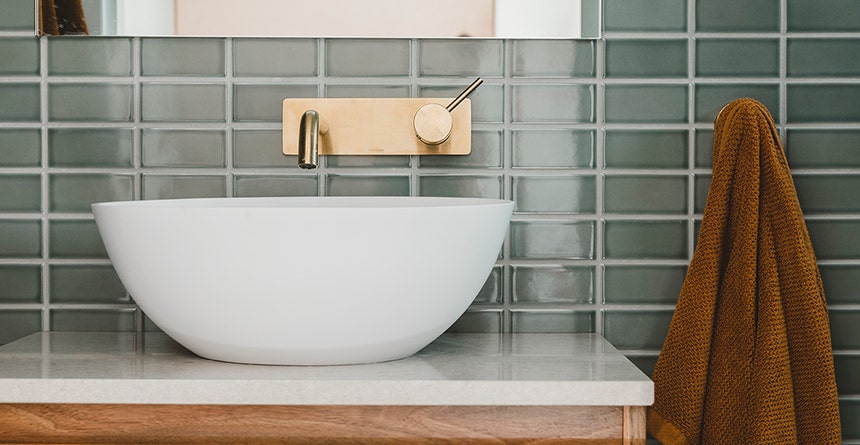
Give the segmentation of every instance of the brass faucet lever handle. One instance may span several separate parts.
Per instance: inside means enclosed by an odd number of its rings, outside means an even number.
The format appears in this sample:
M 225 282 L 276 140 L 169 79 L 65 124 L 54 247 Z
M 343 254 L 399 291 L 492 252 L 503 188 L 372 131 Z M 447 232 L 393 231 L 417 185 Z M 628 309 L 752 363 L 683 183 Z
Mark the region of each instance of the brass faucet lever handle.
M 466 98 L 478 87 L 484 82 L 481 78 L 476 78 L 476 80 L 474 81 L 453 100 L 446 108 L 448 112 L 452 111 Z
M 447 141 L 451 133 L 453 126 L 453 121 L 450 113 L 479 86 L 484 82 L 481 78 L 478 78 L 458 95 L 447 107 L 434 103 L 424 105 L 417 111 L 413 119 L 413 123 L 416 134 L 419 140 L 428 145 L 439 145 Z

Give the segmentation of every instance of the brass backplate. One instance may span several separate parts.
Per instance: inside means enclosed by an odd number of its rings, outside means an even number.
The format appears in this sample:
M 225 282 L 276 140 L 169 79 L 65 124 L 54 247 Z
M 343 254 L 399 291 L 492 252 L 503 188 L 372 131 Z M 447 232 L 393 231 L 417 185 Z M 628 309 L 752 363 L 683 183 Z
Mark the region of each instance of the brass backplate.
M 452 111 L 453 129 L 448 140 L 438 145 L 428 145 L 418 139 L 413 124 L 413 118 L 420 107 L 429 103 L 438 103 L 445 106 L 453 99 L 437 98 L 358 98 L 344 99 L 325 98 L 321 99 L 284 99 L 283 104 L 283 154 L 288 155 L 298 155 L 298 136 L 301 116 L 308 110 L 315 110 L 320 114 L 321 128 L 327 127 L 327 132 L 319 137 L 319 155 L 468 155 L 471 151 L 471 101 L 466 99 Z

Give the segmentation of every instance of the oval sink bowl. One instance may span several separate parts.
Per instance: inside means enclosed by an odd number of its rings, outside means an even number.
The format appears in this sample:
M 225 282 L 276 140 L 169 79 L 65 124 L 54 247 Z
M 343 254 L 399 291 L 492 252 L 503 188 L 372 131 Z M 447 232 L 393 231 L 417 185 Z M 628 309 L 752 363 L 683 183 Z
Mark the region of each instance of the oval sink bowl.
M 309 197 L 305 198 L 213 198 L 96 203 L 92 206 L 100 234 L 121 280 L 137 304 L 165 333 L 199 356 L 221 361 L 261 364 L 306 365 L 355 364 L 399 359 L 413 354 L 437 338 L 461 316 L 483 286 L 499 254 L 514 206 L 511 201 L 463 198 L 390 197 Z

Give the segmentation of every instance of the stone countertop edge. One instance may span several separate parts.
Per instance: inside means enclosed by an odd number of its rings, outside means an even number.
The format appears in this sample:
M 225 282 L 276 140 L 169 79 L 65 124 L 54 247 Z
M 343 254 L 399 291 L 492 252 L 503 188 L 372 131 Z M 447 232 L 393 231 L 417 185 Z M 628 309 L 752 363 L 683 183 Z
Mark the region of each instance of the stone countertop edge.
M 161 333 L 144 333 L 45 332 L 37 333 L 0 347 L 0 403 L 287 405 L 488 405 L 649 406 L 653 403 L 653 382 L 598 334 L 445 334 L 415 355 L 401 360 L 363 365 L 310 367 L 245 365 L 211 361 L 192 354 Z

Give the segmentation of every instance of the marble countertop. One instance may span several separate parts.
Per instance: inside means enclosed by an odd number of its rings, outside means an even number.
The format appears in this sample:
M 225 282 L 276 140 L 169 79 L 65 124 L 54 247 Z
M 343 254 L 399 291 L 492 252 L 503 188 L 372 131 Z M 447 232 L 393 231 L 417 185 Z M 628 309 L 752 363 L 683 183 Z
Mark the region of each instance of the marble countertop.
M 595 334 L 445 334 L 414 356 L 402 360 L 364 365 L 314 367 L 245 365 L 212 361 L 195 356 L 162 333 L 53 332 L 35 334 L 0 347 L 0 403 L 213 404 L 310 405 L 615 405 L 645 406 L 653 404 L 653 383 L 606 340 Z

